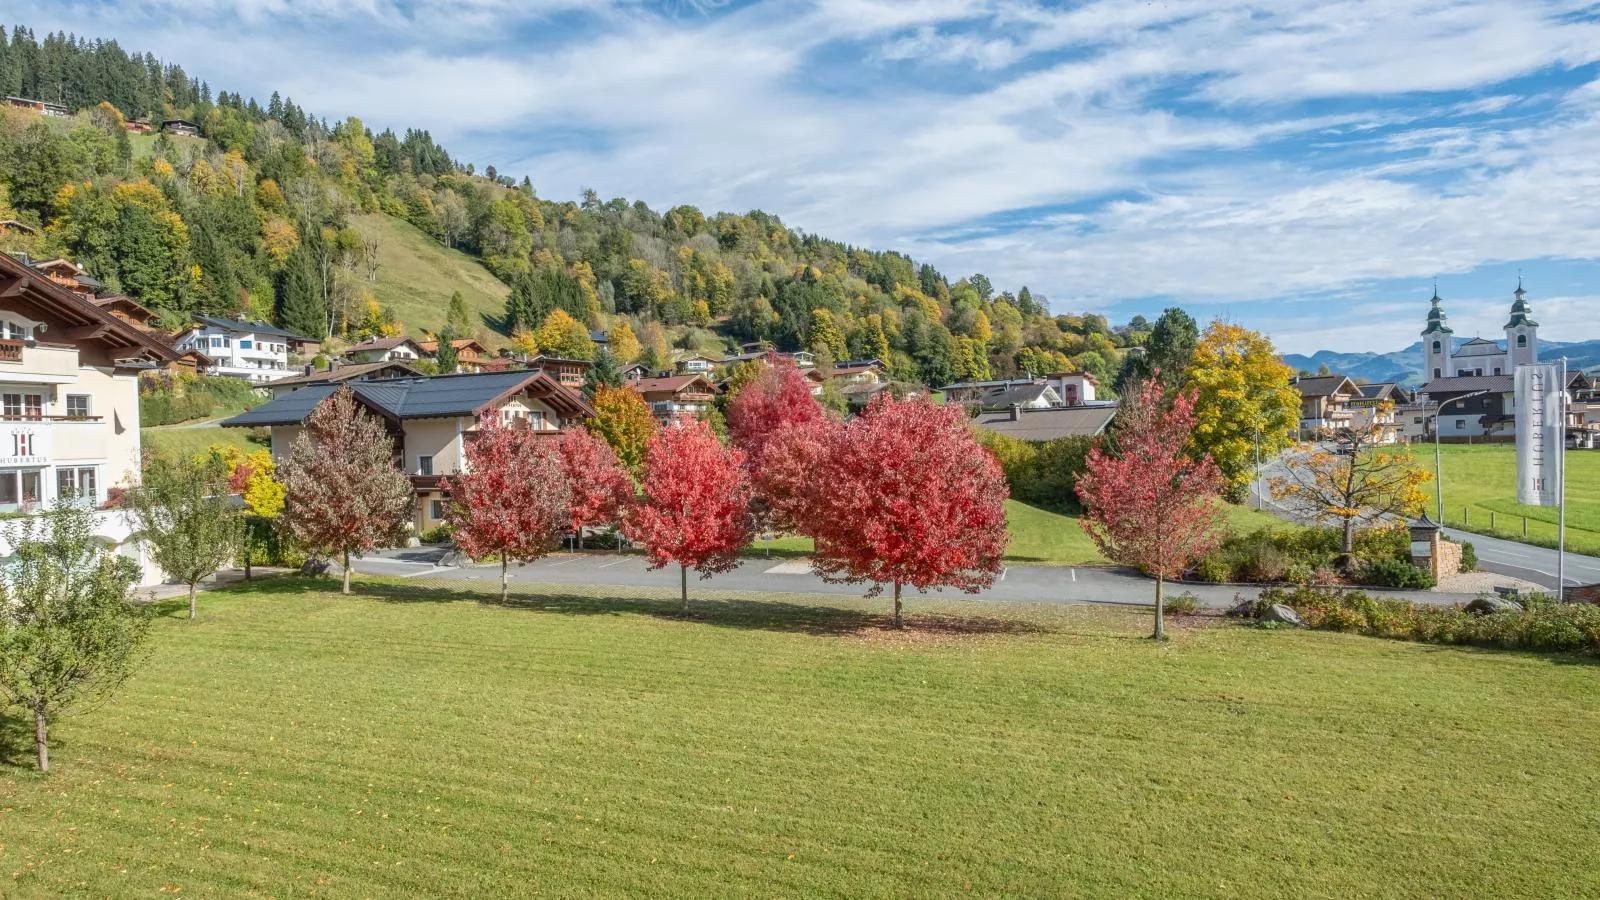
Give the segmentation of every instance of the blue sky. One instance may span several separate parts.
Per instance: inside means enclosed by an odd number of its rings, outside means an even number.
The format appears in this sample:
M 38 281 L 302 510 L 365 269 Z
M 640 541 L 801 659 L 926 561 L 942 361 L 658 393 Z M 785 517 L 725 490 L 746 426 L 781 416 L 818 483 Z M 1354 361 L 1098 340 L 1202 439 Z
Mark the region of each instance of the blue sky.
M 214 85 L 265 96 L 276 88 L 325 118 L 359 115 L 372 127 L 426 127 L 458 157 L 533 180 L 542 197 L 573 198 L 585 187 L 662 207 L 691 202 L 708 211 L 766 209 L 796 227 L 870 247 L 903 249 L 954 277 L 980 270 L 1005 289 L 1028 284 L 1058 311 L 1099 310 L 1118 320 L 1178 303 L 1203 320 L 1220 315 L 1270 332 L 1285 351 L 1401 349 L 1417 338 L 1436 276 L 1457 334 L 1499 336 L 1519 269 L 1548 339 L 1600 339 L 1600 5 L 1562 0 L 1105 0 L 1071 4 L 1032 0 L 376 0 L 126 0 L 106 2 L 0 2 L 5 20 L 105 37 L 176 60 Z

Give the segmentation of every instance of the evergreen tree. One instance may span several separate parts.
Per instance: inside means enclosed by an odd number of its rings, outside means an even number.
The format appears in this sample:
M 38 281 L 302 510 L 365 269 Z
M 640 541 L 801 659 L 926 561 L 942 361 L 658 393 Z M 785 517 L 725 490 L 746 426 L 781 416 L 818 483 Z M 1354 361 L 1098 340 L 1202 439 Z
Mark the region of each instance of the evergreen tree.
M 452 343 L 456 338 L 455 332 L 447 327 L 438 337 L 438 347 L 435 358 L 439 374 L 451 374 L 457 372 L 459 368 L 459 356 Z
M 316 338 L 326 337 L 326 311 L 321 299 L 309 259 L 303 248 L 297 248 L 290 255 L 276 282 L 276 316 L 278 324 L 285 329 L 299 335 Z
M 585 375 L 584 395 L 591 399 L 598 387 L 605 386 L 619 389 L 622 385 L 623 380 L 617 358 L 609 349 L 601 348 L 596 354 L 593 365 Z
M 472 314 L 467 305 L 465 298 L 459 290 L 452 293 L 448 309 L 446 327 L 454 332 L 456 336 L 470 336 L 474 330 L 474 323 Z

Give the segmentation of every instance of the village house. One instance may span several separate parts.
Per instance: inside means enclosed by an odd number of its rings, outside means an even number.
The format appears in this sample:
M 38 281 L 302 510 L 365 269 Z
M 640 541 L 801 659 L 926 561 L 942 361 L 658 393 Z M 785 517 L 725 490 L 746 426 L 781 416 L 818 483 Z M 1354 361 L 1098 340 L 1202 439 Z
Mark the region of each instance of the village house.
M 285 377 L 290 372 L 289 355 L 297 346 L 303 347 L 316 341 L 261 322 L 246 322 L 210 316 L 199 316 L 195 325 L 176 336 L 174 345 L 179 352 L 196 351 L 211 359 L 210 374 L 231 376 L 262 384 Z
M 138 383 L 140 373 L 175 358 L 175 352 L 158 338 L 125 322 L 22 262 L 0 253 L 0 445 L 0 514 L 38 511 L 59 499 L 74 499 L 99 509 L 107 503 L 110 489 L 137 485 L 142 467 Z M 93 518 L 94 535 L 140 565 L 143 584 L 159 583 L 161 574 L 132 535 L 132 523 L 122 511 L 104 510 Z
M 485 364 L 489 362 L 492 358 L 485 347 L 476 339 L 452 339 L 451 346 L 456 352 L 459 371 L 472 372 L 482 371 Z M 416 342 L 424 357 L 437 361 L 440 344 L 438 340 Z
M 1418 401 L 1426 403 L 1429 411 L 1427 425 L 1437 427 L 1439 436 L 1443 441 L 1462 440 L 1511 441 L 1515 439 L 1515 388 L 1513 374 L 1496 375 L 1465 375 L 1431 380 L 1416 391 Z M 1593 383 L 1581 370 L 1568 373 L 1567 392 L 1570 428 L 1583 428 L 1582 412 L 1574 412 L 1574 399 L 1592 389 Z M 1427 430 L 1424 435 L 1431 438 L 1434 432 Z
M 309 365 L 305 366 L 301 374 L 270 382 L 265 386 L 277 397 L 312 385 L 422 377 L 422 373 L 404 361 L 384 361 L 355 364 L 342 364 L 335 361 L 326 369 L 315 369 Z
M 1398 410 L 1412 402 L 1414 396 L 1400 384 L 1392 382 L 1357 384 L 1359 395 L 1351 400 L 1348 405 L 1351 415 L 1350 427 L 1364 433 L 1371 433 L 1378 444 L 1391 444 L 1398 440 L 1402 431 L 1402 419 Z
M 589 370 L 593 367 L 593 363 L 586 360 L 567 359 L 540 355 L 525 361 L 526 368 L 544 372 L 565 387 L 577 391 L 583 387 Z
M 677 360 L 676 368 L 679 373 L 686 374 L 710 374 L 723 362 L 719 359 L 704 355 L 691 355 Z
M 109 294 L 95 297 L 93 301 L 102 309 L 119 319 L 147 332 L 159 332 L 156 313 L 128 297 L 118 294 Z
M 196 123 L 180 119 L 162 121 L 159 130 L 163 133 L 194 137 L 200 136 L 200 128 Z
M 838 382 L 842 385 L 870 383 L 872 384 L 885 383 L 889 380 L 887 374 L 887 367 L 882 361 L 874 359 L 864 359 L 860 360 L 851 360 L 835 363 L 829 372 L 825 373 L 826 380 Z
M 1060 372 L 1047 375 L 1044 381 L 1054 389 L 1062 404 L 1068 406 L 1091 405 L 1097 403 L 1098 380 L 1092 374 L 1085 372 Z
M 445 523 L 446 499 L 440 481 L 466 469 L 465 444 L 473 439 L 483 415 L 493 415 L 543 436 L 554 436 L 595 414 L 578 393 L 562 386 L 543 371 L 519 371 L 309 384 L 280 394 L 272 400 L 223 423 L 224 427 L 269 427 L 273 457 L 281 462 L 290 454 L 293 443 L 316 406 L 339 389 L 348 388 L 359 406 L 381 419 L 394 441 L 397 464 L 409 475 L 417 496 L 412 525 L 419 533 Z
M 980 412 L 970 420 L 974 426 L 1020 440 L 1038 443 L 1070 437 L 1093 437 L 1104 433 L 1114 419 L 1119 407 L 1114 402 L 1094 405 L 1032 408 L 1013 406 L 999 410 Z
M 346 349 L 342 354 L 346 361 L 352 363 L 365 363 L 395 360 L 415 360 L 423 358 L 426 354 L 417 342 L 405 336 L 369 338 Z
M 1328 376 L 1296 377 L 1290 381 L 1301 396 L 1299 435 L 1302 440 L 1314 438 L 1320 433 L 1351 426 L 1353 419 L 1350 403 L 1361 395 L 1359 389 L 1348 377 L 1337 375 Z
M 63 118 L 70 116 L 70 111 L 65 105 L 36 99 L 13 96 L 6 96 L 3 101 L 11 107 L 31 110 L 45 116 Z
M 715 396 L 716 387 L 704 376 L 696 373 L 634 380 L 626 382 L 627 386 L 639 393 L 650 409 L 652 416 L 665 427 L 697 419 L 708 410 Z

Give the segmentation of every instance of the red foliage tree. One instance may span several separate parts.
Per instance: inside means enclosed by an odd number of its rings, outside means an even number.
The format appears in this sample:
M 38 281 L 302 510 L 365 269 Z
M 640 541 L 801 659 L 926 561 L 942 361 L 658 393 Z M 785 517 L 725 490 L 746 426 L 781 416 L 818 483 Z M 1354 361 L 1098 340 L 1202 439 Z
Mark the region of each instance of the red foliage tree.
M 392 546 L 404 540 L 414 509 L 414 493 L 410 480 L 394 463 L 394 443 L 381 421 L 358 406 L 349 388 L 342 388 L 322 401 L 308 417 L 305 429 L 295 440 L 283 469 L 286 494 L 285 514 L 293 537 L 315 552 L 341 555 L 343 564 L 343 593 L 350 593 L 350 555 L 361 555 L 381 545 Z
M 614 451 L 604 440 L 581 429 L 570 429 L 562 434 L 558 441 L 559 456 L 570 490 L 568 509 L 568 527 L 576 535 L 577 545 L 581 550 L 583 527 L 617 523 L 622 510 L 633 495 L 633 483 Z
M 687 611 L 687 569 L 694 568 L 703 579 L 738 565 L 738 551 L 752 539 L 749 505 L 751 492 L 743 451 L 723 447 L 704 422 L 694 422 L 662 430 L 651 439 L 646 452 L 642 501 L 631 509 L 623 523 L 624 532 L 630 539 L 646 545 L 652 568 L 661 568 L 672 562 L 679 565 L 683 609 Z
M 814 422 L 782 423 L 768 435 L 763 447 L 761 462 L 752 472 L 752 483 L 762 519 L 776 528 L 811 535 L 813 530 L 808 524 L 819 520 L 810 507 L 821 499 L 821 491 L 828 487 L 821 481 L 843 426 L 832 419 L 825 418 Z
M 465 441 L 465 470 L 440 482 L 450 499 L 449 517 L 456 546 L 475 560 L 498 555 L 501 563 L 501 601 L 508 595 L 508 561 L 515 560 L 522 564 L 545 555 L 557 544 L 568 520 L 569 486 L 555 442 L 542 439 L 520 423 L 505 424 L 495 415 L 486 413 L 470 440 Z
M 1002 471 L 994 456 L 976 443 L 958 406 L 939 406 L 925 400 L 897 401 L 885 394 L 873 402 L 864 414 L 835 430 L 830 440 L 801 452 L 816 453 L 819 463 L 797 503 L 803 516 L 802 529 L 815 538 L 814 569 L 828 581 L 874 584 L 867 596 L 876 596 L 887 585 L 893 585 L 895 625 L 902 628 L 902 586 L 910 585 L 922 591 L 937 587 L 955 587 L 972 594 L 992 584 L 1001 571 L 1007 540 L 1004 505 L 1008 492 Z
M 1153 379 L 1129 391 L 1117 418 L 1113 436 L 1114 454 L 1102 439 L 1088 454 L 1085 471 L 1075 489 L 1087 512 L 1079 522 L 1103 554 L 1116 562 L 1136 566 L 1156 577 L 1154 640 L 1164 640 L 1163 589 L 1165 579 L 1176 577 L 1190 564 L 1217 546 L 1221 511 L 1216 502 L 1224 483 L 1221 473 L 1208 455 L 1196 461 L 1185 453 L 1195 421 L 1193 392 L 1180 393 L 1167 404 L 1160 383 Z
M 773 355 L 756 378 L 741 388 L 728 404 L 725 414 L 729 436 L 735 445 L 747 454 L 752 465 L 758 469 L 767 442 L 777 429 L 787 424 L 817 424 L 825 418 L 824 412 L 811 393 L 810 383 L 791 360 Z

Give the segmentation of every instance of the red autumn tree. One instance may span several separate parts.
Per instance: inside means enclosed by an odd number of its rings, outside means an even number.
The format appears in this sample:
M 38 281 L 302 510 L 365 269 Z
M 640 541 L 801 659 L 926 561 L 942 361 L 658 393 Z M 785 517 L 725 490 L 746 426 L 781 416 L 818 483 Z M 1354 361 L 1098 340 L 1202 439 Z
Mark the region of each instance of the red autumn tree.
M 799 518 L 790 500 L 796 496 L 797 479 L 810 478 L 811 468 L 804 450 L 826 439 L 824 433 L 830 422 L 810 391 L 809 383 L 792 361 L 769 354 L 766 365 L 759 365 L 756 376 L 737 391 L 728 405 L 726 413 L 729 435 L 735 446 L 745 451 L 754 491 L 756 521 L 761 526 L 796 531 Z M 768 448 L 782 444 L 777 451 L 769 455 Z
M 761 462 L 752 472 L 752 484 L 762 518 L 773 527 L 808 535 L 813 531 L 808 524 L 819 520 L 820 515 L 812 510 L 813 505 L 823 499 L 828 486 L 821 478 L 844 426 L 828 417 L 813 422 L 793 422 L 780 424 L 768 435 L 763 448 Z
M 767 442 L 777 429 L 787 424 L 815 424 L 824 419 L 824 412 L 811 393 L 810 383 L 790 359 L 771 355 L 754 379 L 739 389 L 729 403 L 725 413 L 729 435 L 734 444 L 746 453 L 753 467 L 758 468 Z
M 1197 461 L 1185 453 L 1194 424 L 1194 392 L 1180 393 L 1167 403 L 1160 382 L 1153 379 L 1129 391 L 1117 416 L 1113 437 L 1115 451 L 1102 439 L 1088 454 L 1085 473 L 1077 480 L 1076 492 L 1087 511 L 1079 522 L 1106 558 L 1140 568 L 1156 577 L 1154 640 L 1164 640 L 1163 581 L 1174 577 L 1218 544 L 1221 511 L 1216 502 L 1224 484 L 1221 473 L 1208 455 Z
M 582 548 L 582 532 L 585 527 L 617 523 L 622 510 L 633 495 L 633 483 L 607 441 L 582 429 L 570 429 L 562 434 L 558 442 L 559 457 L 570 489 L 568 509 L 568 528 L 576 534 L 577 546 Z
M 394 546 L 405 539 L 414 508 L 414 493 L 409 478 L 397 468 L 394 457 L 394 443 L 381 421 L 357 405 L 349 388 L 344 386 L 321 402 L 309 416 L 304 429 L 296 439 L 284 467 L 285 513 L 293 537 L 315 552 L 341 556 L 343 565 L 343 593 L 350 593 L 350 556 L 359 556 L 380 546 Z
M 495 414 L 485 414 L 471 438 L 465 441 L 465 470 L 440 482 L 450 499 L 449 517 L 456 546 L 475 560 L 498 555 L 501 565 L 501 600 L 508 598 L 508 561 L 525 563 L 543 556 L 556 546 L 567 522 L 569 487 L 557 447 L 520 423 L 505 423 Z
M 646 452 L 642 502 L 634 506 L 624 520 L 624 532 L 628 538 L 646 546 L 652 568 L 661 568 L 671 563 L 679 564 L 683 609 L 687 611 L 687 570 L 693 567 L 703 579 L 737 566 L 739 550 L 752 539 L 749 507 L 751 492 L 743 451 L 723 447 L 704 422 L 691 422 L 662 430 L 651 439 Z
M 800 504 L 805 516 L 801 529 L 815 537 L 814 568 L 825 580 L 873 584 L 867 596 L 876 596 L 887 585 L 893 585 L 895 625 L 902 628 L 902 588 L 907 584 L 921 591 L 949 586 L 973 593 L 991 585 L 1002 570 L 1002 558 L 1008 541 L 1004 508 L 1008 490 L 998 461 L 974 440 L 959 406 L 938 406 L 926 400 L 897 401 L 884 394 L 819 448 L 820 461 Z

